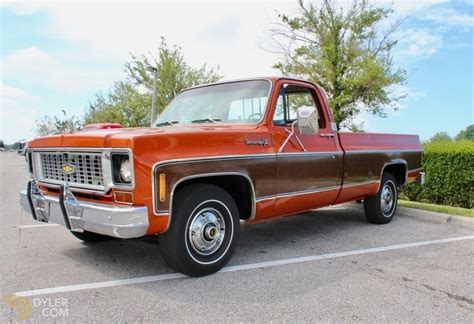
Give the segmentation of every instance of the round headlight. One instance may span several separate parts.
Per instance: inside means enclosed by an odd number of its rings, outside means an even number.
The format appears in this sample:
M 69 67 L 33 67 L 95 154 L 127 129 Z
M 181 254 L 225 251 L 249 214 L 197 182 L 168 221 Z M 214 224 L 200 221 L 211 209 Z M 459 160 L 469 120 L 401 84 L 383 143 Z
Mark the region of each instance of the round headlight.
M 120 179 L 124 182 L 130 183 L 132 180 L 132 170 L 130 161 L 128 157 L 124 158 L 123 158 L 120 165 Z

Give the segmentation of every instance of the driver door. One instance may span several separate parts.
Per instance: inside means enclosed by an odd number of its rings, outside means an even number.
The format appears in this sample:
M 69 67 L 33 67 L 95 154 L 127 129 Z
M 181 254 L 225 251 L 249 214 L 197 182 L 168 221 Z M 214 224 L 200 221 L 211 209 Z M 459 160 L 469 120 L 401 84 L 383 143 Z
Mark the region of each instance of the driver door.
M 322 95 L 317 88 L 310 84 L 303 82 L 282 80 L 280 84 L 279 96 L 274 111 L 271 129 L 274 142 L 277 147 L 277 194 L 275 208 L 275 214 L 288 214 L 312 209 L 328 205 L 335 201 L 340 190 L 342 171 L 342 161 L 343 155 L 336 140 L 337 132 L 332 128 L 328 114 L 322 107 Z M 319 112 L 319 131 L 315 134 L 300 134 L 297 125 L 297 109 L 303 106 L 313 106 Z M 284 145 L 288 136 L 292 137 Z M 295 135 L 291 135 L 293 127 Z

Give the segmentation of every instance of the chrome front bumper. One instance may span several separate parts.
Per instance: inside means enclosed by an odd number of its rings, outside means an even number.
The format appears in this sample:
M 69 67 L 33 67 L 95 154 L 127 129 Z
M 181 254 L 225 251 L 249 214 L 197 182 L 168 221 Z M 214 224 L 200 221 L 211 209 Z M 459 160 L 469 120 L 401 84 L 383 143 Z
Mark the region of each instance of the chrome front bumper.
M 38 191 L 34 180 L 31 180 L 26 188 L 20 192 L 20 202 L 22 206 L 35 220 L 43 222 L 50 222 L 62 225 L 72 231 L 82 232 L 87 231 L 119 238 L 135 238 L 145 236 L 149 225 L 147 207 L 135 207 L 112 205 L 80 201 L 76 199 L 67 184 L 60 187 L 60 197 L 45 195 Z

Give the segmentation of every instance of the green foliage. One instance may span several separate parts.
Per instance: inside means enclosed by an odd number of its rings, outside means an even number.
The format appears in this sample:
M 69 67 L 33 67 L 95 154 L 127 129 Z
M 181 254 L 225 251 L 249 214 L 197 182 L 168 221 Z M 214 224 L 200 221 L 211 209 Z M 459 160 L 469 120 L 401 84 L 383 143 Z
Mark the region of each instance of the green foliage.
M 452 141 L 452 139 L 447 132 L 439 132 L 435 134 L 435 135 L 430 138 L 429 143 L 438 142 Z
M 426 174 L 426 183 L 422 186 L 411 184 L 404 189 L 404 192 L 409 199 L 415 201 L 468 208 L 474 208 L 474 144 L 470 141 L 461 141 L 455 142 L 441 141 L 429 143 L 423 145 L 424 153 L 424 159 L 423 170 Z
M 275 40 L 279 46 L 282 60 L 274 66 L 284 74 L 298 76 L 315 82 L 326 90 L 337 126 L 351 126 L 353 119 L 362 111 L 385 117 L 384 108 L 405 96 L 396 96 L 392 90 L 394 85 L 402 84 L 406 78 L 406 72 L 401 69 L 394 69 L 390 52 L 397 42 L 391 37 L 402 22 L 397 22 L 386 31 L 380 27 L 393 10 L 371 7 L 366 0 L 355 0 L 347 13 L 337 8 L 336 3 L 326 0 L 319 6 L 311 4 L 306 5 L 300 0 L 301 14 L 295 17 L 280 14 L 281 22 L 272 32 Z
M 216 82 L 222 78 L 217 72 L 215 68 L 208 68 L 206 63 L 199 68 L 192 68 L 186 63 L 180 47 L 175 46 L 169 47 L 163 37 L 161 43 L 158 49 L 158 55 L 150 58 L 144 55 L 139 57 L 132 55 L 132 61 L 125 64 L 125 69 L 129 78 L 133 81 L 135 85 L 145 87 L 150 94 L 152 94 L 154 73 L 151 71 L 154 66 L 157 70 L 158 80 L 157 82 L 158 88 L 157 109 L 159 113 L 180 91 L 186 88 L 201 84 Z
M 149 126 L 150 122 L 154 74 L 152 68 L 157 68 L 157 83 L 158 87 L 157 102 L 157 110 L 159 114 L 179 92 L 186 88 L 205 83 L 217 82 L 221 77 L 214 68 L 208 68 L 205 64 L 199 68 L 192 68 L 186 63 L 180 47 L 175 46 L 169 47 L 163 37 L 156 56 L 144 56 L 139 57 L 132 55 L 132 60 L 124 65 L 128 78 L 124 81 L 116 82 L 112 88 L 107 94 L 99 93 L 88 109 L 85 118 L 86 123 L 116 122 L 126 127 Z
M 112 122 L 119 123 L 125 127 L 134 127 L 150 125 L 150 112 L 151 100 L 149 94 L 143 94 L 138 92 L 131 82 L 125 81 L 120 81 L 115 83 L 110 91 L 106 94 L 101 93 L 97 94 L 94 103 L 91 104 L 85 118 L 85 124 L 108 122 Z
M 465 140 L 474 141 L 474 124 L 472 124 L 468 126 L 467 125 L 466 129 L 461 131 L 455 138 L 456 141 Z
M 44 116 L 37 120 L 36 119 L 36 124 L 35 133 L 39 136 L 44 136 L 54 134 L 58 134 L 76 131 L 82 128 L 82 122 L 75 116 L 68 117 L 66 111 L 62 109 L 63 117 L 51 116 Z
M 21 143 L 20 142 L 16 142 L 11 144 L 6 144 L 5 147 L 6 150 L 18 150 L 20 147 Z

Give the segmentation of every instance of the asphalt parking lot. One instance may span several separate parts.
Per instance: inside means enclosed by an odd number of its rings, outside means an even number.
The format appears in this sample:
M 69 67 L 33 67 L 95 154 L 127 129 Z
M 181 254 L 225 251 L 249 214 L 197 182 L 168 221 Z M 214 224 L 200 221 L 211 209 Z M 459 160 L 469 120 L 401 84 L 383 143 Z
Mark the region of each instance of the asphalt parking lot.
M 449 221 L 430 213 L 402 208 L 389 225 L 373 225 L 366 222 L 361 205 L 349 204 L 243 228 L 240 244 L 229 266 L 219 273 L 201 278 L 190 278 L 179 275 L 165 265 L 155 240 L 113 241 L 96 244 L 84 244 L 72 236 L 65 228 L 37 223 L 29 219 L 19 206 L 18 192 L 25 184 L 28 177 L 24 160 L 14 153 L 0 152 L 1 178 L 1 283 L 0 322 L 16 321 L 21 314 L 35 322 L 56 321 L 137 321 L 196 322 L 339 321 L 409 321 L 474 322 L 474 289 L 472 277 L 474 270 L 474 226 L 472 222 Z M 9 306 L 15 293 L 26 297 L 17 301 L 14 309 Z

